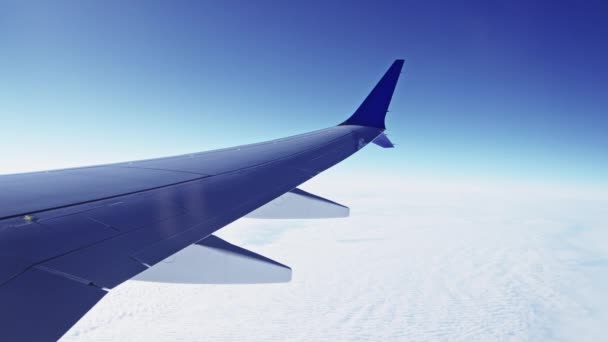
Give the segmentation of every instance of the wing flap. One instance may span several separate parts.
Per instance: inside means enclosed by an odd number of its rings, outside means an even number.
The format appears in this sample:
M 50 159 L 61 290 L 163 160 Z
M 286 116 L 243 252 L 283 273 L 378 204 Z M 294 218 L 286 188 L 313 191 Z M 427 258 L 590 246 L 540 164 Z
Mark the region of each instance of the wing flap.
M 349 216 L 349 208 L 337 203 L 297 188 L 290 191 L 250 213 L 246 217 L 250 218 L 269 219 L 308 219 L 331 218 L 340 218 Z
M 199 242 L 186 248 L 142 273 L 135 278 L 137 280 L 153 282 L 203 284 L 241 284 L 264 283 L 275 283 L 290 282 L 292 270 L 288 267 L 268 258 L 229 243 L 213 235 L 212 235 Z

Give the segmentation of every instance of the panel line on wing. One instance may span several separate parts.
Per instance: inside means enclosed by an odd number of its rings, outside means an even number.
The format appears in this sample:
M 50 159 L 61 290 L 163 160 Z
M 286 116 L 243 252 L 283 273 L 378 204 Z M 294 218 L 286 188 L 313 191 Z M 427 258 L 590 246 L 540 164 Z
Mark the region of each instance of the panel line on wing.
M 177 172 L 196 175 L 201 176 L 210 176 L 212 175 L 202 173 L 187 171 L 172 169 L 171 169 L 144 167 L 132 165 L 113 165 L 112 167 L 122 168 L 137 169 L 153 170 L 160 171 Z
M 75 206 L 97 202 L 132 195 L 146 192 L 161 189 L 183 184 L 196 181 L 210 177 L 211 176 L 204 176 L 196 178 L 187 180 L 164 185 L 120 194 L 115 195 L 106 197 L 89 200 L 76 203 L 72 203 L 51 208 L 47 208 L 33 212 L 28 212 L 16 214 L 0 218 L 2 220 L 14 218 L 21 217 L 35 213 L 39 213 L 48 212 L 54 210 L 62 209 Z
M 55 275 L 87 285 L 91 285 L 100 288 L 102 287 L 96 285 L 91 281 L 71 274 L 54 269 L 41 265 L 37 265 L 32 267 L 31 268 L 46 272 Z

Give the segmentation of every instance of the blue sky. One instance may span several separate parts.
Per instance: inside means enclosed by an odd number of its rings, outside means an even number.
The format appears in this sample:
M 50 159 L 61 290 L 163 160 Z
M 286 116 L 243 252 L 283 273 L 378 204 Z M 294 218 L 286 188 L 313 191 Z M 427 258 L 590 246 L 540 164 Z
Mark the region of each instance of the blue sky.
M 419 2 L 288 2 L 142 1 L 138 2 L 44 1 L 11 1 L 0 3 L 0 117 L 2 125 L 0 173 L 162 156 L 253 142 L 325 127 L 339 123 L 351 114 L 395 58 L 405 58 L 406 64 L 387 121 L 388 132 L 399 148 L 388 152 L 372 147 L 346 163 L 346 167 L 364 170 L 385 170 L 410 176 L 423 175 L 473 178 L 606 184 L 608 168 L 608 96 L 607 6 L 603 1 L 571 2 Z

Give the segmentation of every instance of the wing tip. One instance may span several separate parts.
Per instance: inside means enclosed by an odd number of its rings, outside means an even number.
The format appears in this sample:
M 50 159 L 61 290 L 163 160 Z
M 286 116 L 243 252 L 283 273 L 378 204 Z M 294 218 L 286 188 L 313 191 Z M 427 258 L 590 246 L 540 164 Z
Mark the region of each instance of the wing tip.
M 404 59 L 396 59 L 359 107 L 349 118 L 339 125 L 354 125 L 372 127 L 385 129 L 385 117 L 400 75 L 404 64 Z

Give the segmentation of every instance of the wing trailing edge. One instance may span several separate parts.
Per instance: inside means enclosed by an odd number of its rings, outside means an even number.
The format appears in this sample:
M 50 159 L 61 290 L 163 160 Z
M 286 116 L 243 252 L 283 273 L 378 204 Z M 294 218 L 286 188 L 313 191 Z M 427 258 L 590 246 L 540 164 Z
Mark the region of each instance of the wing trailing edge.
M 291 268 L 268 258 L 229 243 L 215 236 L 211 235 L 203 240 L 186 248 L 138 275 L 133 279 L 143 281 L 169 283 L 192 284 L 240 284 L 277 283 L 290 282 L 292 273 Z

